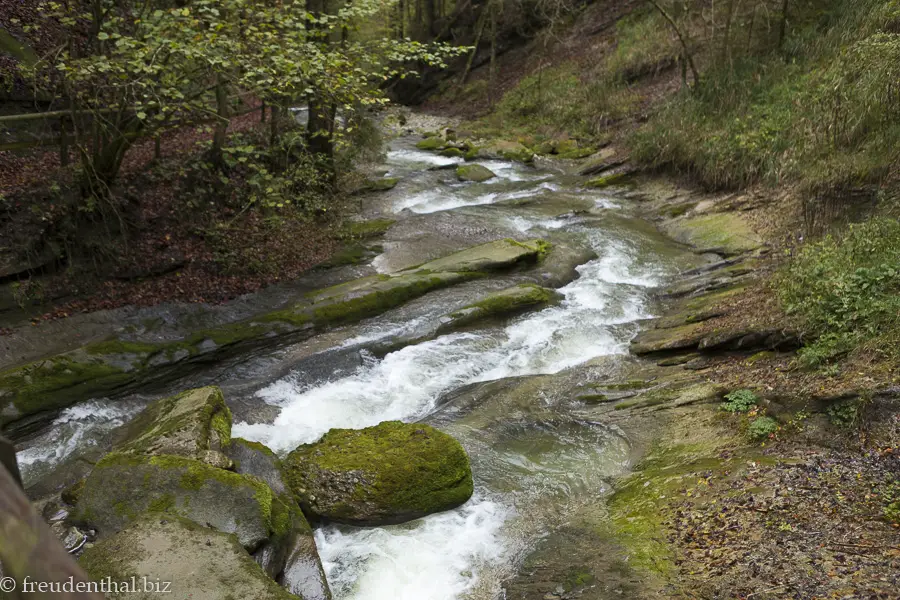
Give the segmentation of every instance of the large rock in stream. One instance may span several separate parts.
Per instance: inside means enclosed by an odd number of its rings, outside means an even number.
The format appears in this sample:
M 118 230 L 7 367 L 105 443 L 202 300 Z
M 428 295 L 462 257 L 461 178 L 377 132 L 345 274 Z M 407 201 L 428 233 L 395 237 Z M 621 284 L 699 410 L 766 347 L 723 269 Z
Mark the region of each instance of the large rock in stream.
M 226 449 L 226 453 L 233 462 L 236 473 L 254 476 L 266 482 L 276 495 L 273 501 L 273 521 L 288 520 L 289 524 L 276 527 L 281 533 L 270 538 L 254 554 L 254 559 L 270 576 L 278 581 L 293 593 L 299 595 L 305 600 L 331 600 L 331 594 L 317 549 L 312 529 L 288 490 L 281 462 L 275 453 L 263 444 L 235 438 Z
M 144 576 L 151 582 L 171 582 L 170 597 L 197 600 L 223 600 L 231 598 L 251 600 L 297 600 L 298 596 L 291 594 L 266 575 L 241 546 L 235 537 L 171 515 L 149 514 L 140 518 L 127 528 L 87 549 L 80 559 L 80 563 L 94 580 L 130 581 L 133 576 L 140 585 L 136 593 L 111 594 L 107 597 L 149 600 L 167 596 L 152 589 L 142 593 Z M 315 600 L 312 598 L 298 597 L 302 600 Z
M 476 302 L 463 307 L 441 318 L 441 323 L 437 331 L 438 335 L 490 318 L 509 317 L 527 310 L 543 307 L 559 302 L 563 297 L 559 292 L 532 284 L 520 284 L 491 294 Z
M 99 462 L 86 480 L 77 505 L 76 520 L 97 529 L 102 537 L 118 532 L 146 512 L 161 512 L 182 517 L 227 533 L 234 533 L 244 547 L 252 551 L 277 532 L 272 519 L 273 492 L 263 481 L 178 456 L 151 456 L 111 453 Z
M 496 177 L 496 174 L 488 168 L 478 164 L 470 164 L 457 167 L 456 172 L 457 178 L 461 181 L 480 182 L 484 182 Z
M 187 391 L 177 395 L 161 399 L 151 404 L 127 426 L 124 441 L 117 446 L 116 450 L 125 454 L 170 455 L 196 459 L 217 466 L 230 466 L 222 450 L 229 444 L 232 418 L 219 387 L 210 386 Z
M 285 461 L 287 483 L 307 513 L 326 520 L 358 525 L 383 525 L 400 523 L 457 507 L 467 501 L 473 493 L 473 479 L 468 457 L 460 444 L 452 437 L 424 424 L 389 421 L 361 430 L 332 429 L 318 442 L 301 446 L 289 454 Z

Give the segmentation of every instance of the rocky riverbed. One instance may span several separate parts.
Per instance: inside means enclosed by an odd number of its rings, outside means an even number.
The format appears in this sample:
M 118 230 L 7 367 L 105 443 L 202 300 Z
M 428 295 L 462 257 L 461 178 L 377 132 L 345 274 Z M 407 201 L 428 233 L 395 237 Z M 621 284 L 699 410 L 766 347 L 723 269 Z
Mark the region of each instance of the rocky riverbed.
M 720 408 L 735 388 L 726 371 L 735 364 L 758 365 L 791 353 L 799 341 L 789 325 L 735 314 L 775 260 L 748 207 L 635 175 L 624 159 L 603 150 L 584 159 L 541 159 L 516 142 L 458 141 L 445 134 L 400 136 L 389 146 L 384 181 L 362 203 L 359 263 L 328 272 L 187 319 L 185 309 L 111 315 L 80 337 L 60 336 L 48 357 L 30 351 L 9 360 L 0 376 L 0 425 L 17 440 L 29 492 L 92 577 L 145 574 L 180 582 L 179 592 L 199 597 L 386 599 L 518 599 L 686 597 L 730 598 L 839 597 L 860 570 L 869 573 L 864 597 L 888 598 L 897 587 L 897 530 L 872 517 L 878 495 L 896 469 L 894 454 L 836 454 L 830 449 L 848 440 L 827 418 L 839 398 L 754 395 L 750 416 L 731 416 Z M 797 436 L 752 435 L 760 417 Z M 892 448 L 898 432 L 889 419 L 871 434 Z M 875 410 L 892 411 L 893 394 L 872 394 Z M 819 493 L 838 484 L 842 499 L 822 505 Z M 209 569 L 200 584 L 187 573 Z M 805 567 L 785 571 L 790 560 Z

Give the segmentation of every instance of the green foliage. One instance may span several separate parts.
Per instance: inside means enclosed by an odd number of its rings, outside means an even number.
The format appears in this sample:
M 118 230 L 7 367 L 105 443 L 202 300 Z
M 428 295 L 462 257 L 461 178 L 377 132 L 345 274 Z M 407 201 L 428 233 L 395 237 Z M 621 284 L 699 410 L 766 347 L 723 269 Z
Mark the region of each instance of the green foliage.
M 897 93 L 897 82 L 900 78 L 900 34 L 891 28 L 896 10 L 894 0 L 865 0 L 858 2 L 827 2 L 827 9 L 813 3 L 796 5 L 792 19 L 793 30 L 783 51 L 791 53 L 790 62 L 771 52 L 774 41 L 761 39 L 759 46 L 732 48 L 719 38 L 704 39 L 697 51 L 708 56 L 710 63 L 696 92 L 676 98 L 631 137 L 635 157 L 646 164 L 686 172 L 711 188 L 735 188 L 758 182 L 775 184 L 787 179 L 799 181 L 812 190 L 827 190 L 879 180 L 897 160 L 900 141 L 900 97 Z
M 887 521 L 895 525 L 900 525 L 900 480 L 896 480 L 886 485 L 883 489 L 881 494 L 884 502 L 883 511 L 884 516 Z
M 852 426 L 857 422 L 861 406 L 857 400 L 849 400 L 835 404 L 828 408 L 827 412 L 830 423 L 838 427 L 848 428 Z
M 757 406 L 759 399 L 757 395 L 752 390 L 746 389 L 740 389 L 732 392 L 725 396 L 726 401 L 722 405 L 723 410 L 733 413 L 747 413 Z
M 577 139 L 592 140 L 603 136 L 610 124 L 626 116 L 636 102 L 636 95 L 626 87 L 606 79 L 590 80 L 582 75 L 580 68 L 572 64 L 567 64 L 560 67 L 545 68 L 522 79 L 516 87 L 507 92 L 497 104 L 493 113 L 479 124 L 479 129 L 519 130 L 526 135 L 556 136 L 564 133 Z
M 359 126 L 354 117 L 369 107 L 388 102 L 381 85 L 389 79 L 413 75 L 412 65 L 445 66 L 444 60 L 466 50 L 441 44 L 424 44 L 404 39 L 383 38 L 369 39 L 353 35 L 358 23 L 383 12 L 388 0 L 359 0 L 332 11 L 315 12 L 300 0 L 273 3 L 260 0 L 192 0 L 189 5 L 161 1 L 77 0 L 65 3 L 50 1 L 40 3 L 46 25 L 54 29 L 54 38 L 70 41 L 22 70 L 42 96 L 65 98 L 67 109 L 92 115 L 90 119 L 73 119 L 74 143 L 83 159 L 82 169 L 90 197 L 105 197 L 133 140 L 137 137 L 216 118 L 220 127 L 227 117 L 225 104 L 234 91 L 251 95 L 283 109 L 309 102 L 332 114 L 340 108 L 347 124 L 323 128 L 325 136 L 339 141 Z M 255 182 L 257 201 L 265 197 L 274 204 L 283 203 L 289 191 L 262 172 Z
M 638 12 L 616 23 L 617 41 L 616 50 L 607 61 L 605 67 L 614 79 L 624 81 L 632 81 L 643 76 L 651 75 L 673 63 L 679 50 L 672 38 L 671 31 L 658 11 Z
M 773 437 L 779 428 L 778 424 L 772 417 L 760 416 L 751 421 L 748 427 L 748 434 L 752 440 L 760 441 Z
M 787 312 L 801 317 L 805 331 L 814 340 L 799 351 L 800 360 L 808 366 L 819 366 L 850 351 L 863 344 L 873 352 L 887 358 L 896 359 L 900 351 L 894 343 L 885 343 L 886 337 L 892 335 L 900 325 L 900 221 L 884 218 L 876 218 L 859 225 L 853 225 L 841 237 L 829 236 L 820 242 L 806 246 L 787 267 L 779 279 L 779 295 Z

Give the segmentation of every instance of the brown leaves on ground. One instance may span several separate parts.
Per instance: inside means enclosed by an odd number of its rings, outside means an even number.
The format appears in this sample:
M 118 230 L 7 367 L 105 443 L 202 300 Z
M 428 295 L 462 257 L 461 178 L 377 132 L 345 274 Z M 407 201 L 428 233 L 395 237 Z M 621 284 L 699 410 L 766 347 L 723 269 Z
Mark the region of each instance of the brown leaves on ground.
M 785 453 L 788 458 L 749 461 L 746 468 L 734 473 L 712 473 L 690 492 L 681 489 L 681 501 L 673 502 L 667 524 L 670 542 L 678 549 L 679 580 L 688 597 L 710 599 L 787 599 L 819 600 L 845 598 L 883 600 L 900 598 L 900 529 L 887 523 L 882 514 L 885 484 L 900 476 L 900 457 L 889 454 L 799 449 Z
M 169 301 L 220 303 L 279 281 L 292 279 L 329 258 L 338 247 L 328 222 L 319 222 L 291 208 L 263 215 L 258 210 L 237 211 L 227 204 L 197 203 L 198 193 L 190 192 L 179 172 L 186 161 L 199 153 L 199 144 L 211 139 L 207 125 L 169 131 L 160 138 L 161 160 L 155 159 L 155 142 L 151 139 L 140 140 L 125 157 L 116 192 L 123 200 L 122 219 L 128 222 L 129 236 L 99 242 L 97 254 L 103 265 L 95 269 L 65 269 L 62 273 L 41 278 L 41 295 L 52 301 L 53 307 L 32 321 L 63 318 L 79 312 L 89 312 L 128 305 L 147 306 Z M 24 156 L 0 156 L 0 194 L 22 199 L 7 206 L 7 215 L 0 219 L 0 238 L 14 239 L 24 231 L 23 218 L 29 218 L 38 203 L 42 210 L 41 222 L 52 220 L 48 202 L 34 202 L 36 186 L 64 176 L 57 152 L 36 151 Z M 230 133 L 263 128 L 258 111 L 231 119 Z M 109 228 L 109 223 L 99 221 L 94 230 L 101 231 Z M 34 239 L 44 230 L 31 232 Z

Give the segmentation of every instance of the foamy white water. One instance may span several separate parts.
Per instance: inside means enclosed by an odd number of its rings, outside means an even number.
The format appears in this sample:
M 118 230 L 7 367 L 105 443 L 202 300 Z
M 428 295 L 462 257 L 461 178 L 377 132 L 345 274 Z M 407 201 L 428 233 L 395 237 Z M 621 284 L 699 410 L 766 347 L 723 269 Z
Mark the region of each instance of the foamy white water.
M 502 330 L 450 334 L 390 353 L 381 360 L 371 359 L 350 376 L 312 387 L 299 383 L 292 377 L 284 378 L 257 393 L 267 403 L 283 407 L 273 424 L 235 424 L 235 435 L 264 443 L 277 452 L 286 452 L 301 444 L 314 442 L 331 428 L 363 428 L 387 420 L 415 420 L 430 412 L 440 394 L 470 383 L 521 375 L 555 373 L 599 356 L 626 353 L 631 334 L 619 326 L 647 317 L 645 289 L 658 284 L 658 276 L 652 269 L 643 272 L 632 265 L 626 249 L 610 242 L 600 258 L 579 267 L 581 277 L 559 290 L 565 297 L 562 304 L 518 319 Z
M 26 484 L 58 464 L 76 450 L 95 445 L 98 436 L 123 424 L 136 414 L 142 407 L 138 404 L 97 400 L 73 406 L 64 410 L 44 433 L 28 442 L 28 446 L 17 453 L 17 459 Z
M 503 526 L 513 513 L 509 508 L 490 500 L 475 498 L 456 510 L 430 516 L 412 523 L 397 526 L 361 529 L 329 527 L 316 531 L 316 541 L 331 588 L 336 598 L 347 600 L 450 600 L 462 597 L 484 582 L 483 574 L 497 564 L 507 562 L 511 548 L 503 536 Z
M 512 168 L 499 171 L 505 175 L 480 184 L 466 183 L 447 183 L 411 194 L 398 201 L 394 206 L 394 210 L 398 212 L 408 209 L 420 215 L 468 206 L 479 206 L 534 196 L 546 191 L 557 191 L 560 187 L 547 181 L 535 186 L 520 190 L 500 192 L 491 189 L 499 184 L 520 181 L 528 181 L 527 175 L 522 175 L 520 170 Z M 539 179 L 544 176 L 532 175 Z

